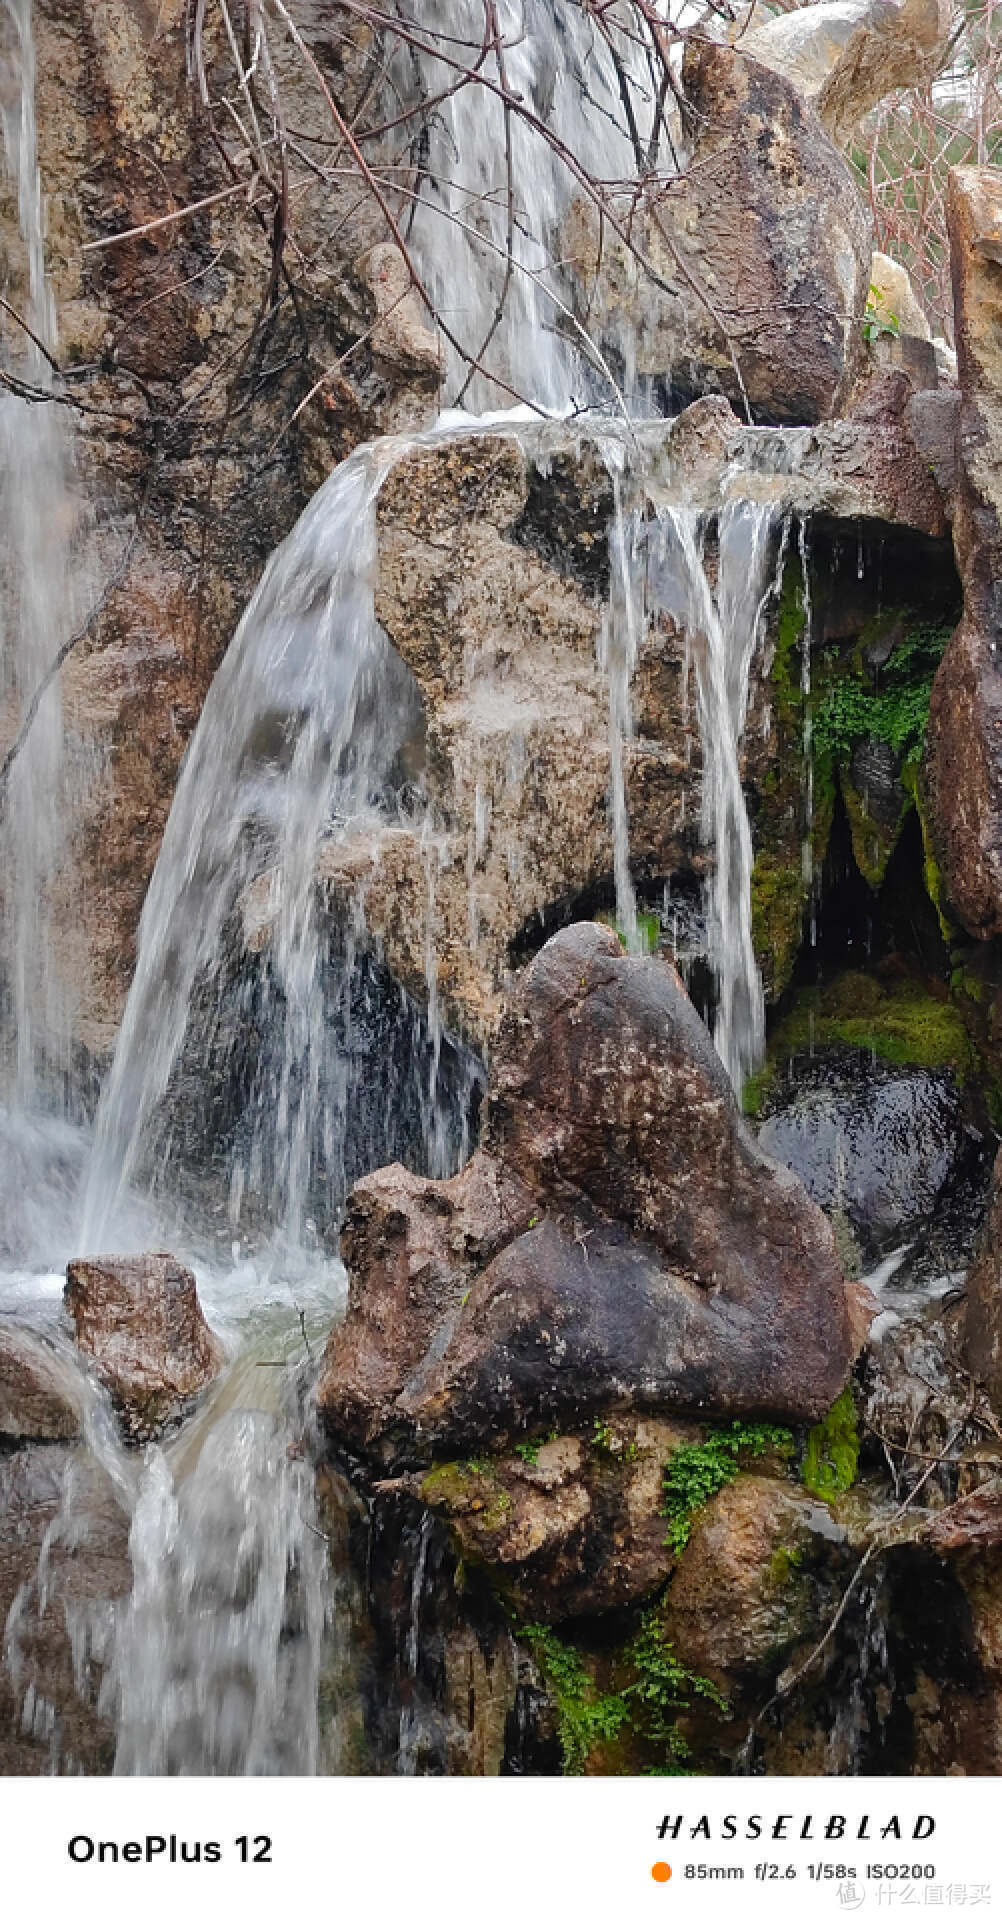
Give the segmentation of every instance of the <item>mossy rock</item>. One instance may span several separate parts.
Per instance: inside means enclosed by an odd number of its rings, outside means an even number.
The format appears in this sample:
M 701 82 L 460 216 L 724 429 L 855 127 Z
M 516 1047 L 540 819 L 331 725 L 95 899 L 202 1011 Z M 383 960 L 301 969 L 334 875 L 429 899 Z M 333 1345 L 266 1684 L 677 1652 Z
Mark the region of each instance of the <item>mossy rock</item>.
M 855 1404 L 851 1386 L 847 1386 L 822 1421 L 808 1432 L 802 1475 L 805 1488 L 820 1499 L 830 1502 L 851 1488 L 856 1479 L 860 1442 Z
M 951 998 L 933 993 L 923 981 L 912 978 L 886 984 L 867 974 L 846 970 L 822 989 L 803 989 L 770 1041 L 769 1068 L 801 1052 L 841 1046 L 869 1051 L 893 1065 L 952 1070 L 961 1082 L 974 1070 L 974 1055 L 963 1019 Z M 756 1091 L 761 1108 L 766 1076 L 759 1075 Z

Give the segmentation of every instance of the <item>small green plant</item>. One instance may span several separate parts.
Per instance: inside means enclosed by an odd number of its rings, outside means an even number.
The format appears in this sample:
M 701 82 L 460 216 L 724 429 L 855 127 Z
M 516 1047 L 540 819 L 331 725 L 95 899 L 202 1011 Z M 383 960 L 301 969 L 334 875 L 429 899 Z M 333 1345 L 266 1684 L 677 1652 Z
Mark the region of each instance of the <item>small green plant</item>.
M 676 1775 L 689 1771 L 683 1764 L 689 1758 L 688 1747 L 677 1726 L 677 1716 L 696 1698 L 704 1699 L 726 1714 L 729 1703 L 712 1680 L 685 1667 L 677 1656 L 673 1644 L 664 1637 L 663 1611 L 657 1606 L 644 1613 L 638 1630 L 625 1653 L 637 1676 L 623 1691 L 622 1697 L 628 1702 L 631 1729 L 651 1746 L 663 1750 L 664 1764 L 649 1769 L 650 1773 Z
M 665 1635 L 662 1607 L 656 1605 L 643 1614 L 639 1627 L 619 1657 L 631 1677 L 624 1686 L 601 1692 L 588 1674 L 580 1654 L 546 1626 L 532 1624 L 522 1629 L 522 1636 L 531 1649 L 556 1712 L 563 1773 L 580 1774 L 596 1748 L 627 1732 L 653 1751 L 659 1763 L 646 1770 L 653 1774 L 677 1775 L 687 1772 L 688 1748 L 676 1725 L 678 1715 L 699 1697 L 726 1713 L 727 1701 L 713 1682 L 683 1666 Z
M 792 1448 L 792 1435 L 786 1428 L 765 1424 L 751 1424 L 735 1420 L 728 1427 L 715 1430 L 704 1441 L 684 1444 L 675 1450 L 666 1464 L 662 1478 L 663 1499 L 661 1511 L 669 1521 L 665 1542 L 677 1555 L 682 1552 L 691 1535 L 692 1517 L 717 1493 L 736 1478 L 745 1458 L 753 1458 L 774 1447 L 786 1452 Z
M 538 1441 L 526 1440 L 515 1445 L 514 1450 L 515 1454 L 527 1464 L 534 1467 L 537 1463 L 542 1442 Z
M 600 1693 L 586 1671 L 579 1653 L 560 1639 L 550 1628 L 540 1625 L 529 1625 L 522 1630 L 522 1636 L 530 1647 L 555 1706 L 563 1772 L 568 1775 L 581 1775 L 590 1753 L 600 1744 L 616 1737 L 628 1720 L 629 1708 L 624 1696 L 614 1693 Z
M 813 746 L 818 757 L 829 754 L 836 760 L 848 760 L 856 743 L 866 738 L 884 741 L 905 764 L 920 759 L 926 731 L 933 680 L 952 628 L 948 625 L 918 622 L 890 655 L 880 672 L 880 684 L 866 680 L 857 673 L 841 675 L 819 701 L 813 720 Z M 829 668 L 837 662 L 837 654 L 831 652 L 825 660 Z
M 631 1464 L 638 1458 L 639 1450 L 635 1442 L 625 1443 L 608 1423 L 597 1417 L 593 1424 L 593 1432 L 592 1445 L 596 1452 L 613 1460 L 622 1465 Z
M 853 1485 L 856 1478 L 860 1445 L 856 1412 L 851 1386 L 847 1386 L 822 1421 L 812 1428 L 808 1434 L 802 1476 L 805 1487 L 819 1498 L 829 1502 Z
M 872 282 L 868 289 L 862 324 L 862 333 L 867 345 L 873 345 L 881 335 L 897 336 L 900 332 L 900 322 L 898 316 L 889 309 L 883 290 Z

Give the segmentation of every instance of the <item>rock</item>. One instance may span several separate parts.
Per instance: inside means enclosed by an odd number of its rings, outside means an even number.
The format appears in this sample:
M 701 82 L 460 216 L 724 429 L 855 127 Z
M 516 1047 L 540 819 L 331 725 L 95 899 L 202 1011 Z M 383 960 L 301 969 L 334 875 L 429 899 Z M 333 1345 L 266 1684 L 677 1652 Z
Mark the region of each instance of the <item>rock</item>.
M 74 1011 L 73 1044 L 102 1065 L 113 1045 L 134 963 L 136 928 L 184 752 L 215 669 L 264 563 L 336 460 L 375 434 L 429 425 L 437 412 L 438 357 L 412 301 L 400 302 L 385 257 L 386 217 L 339 169 L 301 179 L 292 195 L 296 289 L 272 302 L 272 215 L 224 192 L 222 162 L 194 100 L 184 7 L 97 0 L 81 15 L 57 0 L 38 0 L 32 11 L 40 172 L 46 207 L 45 261 L 59 323 L 56 353 L 86 411 L 73 414 L 76 451 L 61 510 L 76 528 L 72 628 L 93 616 L 60 675 L 70 757 L 85 772 L 74 788 L 71 845 L 51 898 L 53 971 Z M 271 49 L 271 82 L 306 142 L 325 141 L 332 122 L 317 75 L 345 104 L 365 98 L 377 122 L 399 112 L 398 78 L 372 68 L 371 31 L 332 30 L 330 8 L 320 6 L 297 24 L 309 58 L 280 30 Z M 7 299 L 26 312 L 28 267 L 18 225 L 16 168 L 0 180 L 0 246 Z M 208 91 L 216 101 L 232 80 L 232 54 L 221 16 L 199 20 Z M 239 358 L 268 308 L 266 372 L 232 407 Z M 14 104 L 13 24 L 4 16 L 0 32 L 5 111 Z M 405 194 L 411 181 L 395 134 L 381 150 Z M 127 239 L 119 237 L 162 215 L 208 201 L 202 210 Z M 0 703 L 0 758 L 10 743 L 13 718 L 7 701 Z M 20 335 L 4 320 L 5 345 L 20 353 Z
M 997 454 L 1002 438 L 1002 286 L 997 259 L 1002 246 L 1002 180 L 996 168 L 958 168 L 950 174 L 947 200 L 956 318 L 961 407 L 957 441 L 961 471 L 954 504 L 954 539 L 964 590 L 964 615 L 939 667 L 931 699 L 925 770 L 930 810 L 945 899 L 970 934 L 981 941 L 1002 934 L 1002 674 L 998 650 L 1002 634 L 1002 477 Z
M 78 1259 L 68 1263 L 65 1301 L 74 1322 L 78 1345 L 111 1395 L 128 1437 L 137 1441 L 151 1438 L 184 1412 L 187 1403 L 208 1386 L 224 1367 L 224 1349 L 206 1325 L 198 1299 L 194 1275 L 165 1252 L 131 1257 Z
M 822 0 L 775 17 L 742 36 L 737 44 L 749 55 L 789 79 L 815 108 L 831 139 L 845 146 L 862 119 L 892 90 L 923 85 L 938 72 L 954 19 L 949 0 Z
M 966 1361 L 972 1375 L 985 1389 L 996 1414 L 1002 1414 L 1002 1155 L 1001 1151 L 995 1162 L 989 1204 L 981 1242 L 967 1275 L 965 1326 Z
M 1002 1494 L 996 1486 L 973 1494 L 951 1504 L 930 1522 L 924 1537 L 927 1544 L 938 1552 L 950 1553 L 972 1549 L 982 1552 L 1002 1546 Z
M 554 1436 L 517 1454 L 443 1463 L 426 1472 L 416 1487 L 421 1499 L 445 1521 L 463 1565 L 485 1568 L 490 1581 L 522 1618 L 553 1620 L 608 1611 L 645 1600 L 661 1588 L 673 1558 L 665 1543 L 662 1478 L 666 1463 L 677 1446 L 700 1437 L 699 1429 L 657 1419 L 612 1417 L 582 1434 Z
M 385 242 L 372 248 L 354 263 L 355 275 L 371 292 L 378 318 L 371 340 L 373 353 L 411 375 L 427 378 L 437 389 L 442 376 L 442 356 L 438 337 L 424 322 L 422 315 L 424 311 L 399 248 L 392 242 Z
M 957 480 L 957 462 L 956 445 L 960 396 L 954 388 L 946 391 L 924 391 L 915 393 L 908 399 L 905 409 L 905 418 L 912 441 L 946 497 L 951 496 Z
M 868 1256 L 919 1231 L 929 1223 L 979 1154 L 980 1143 L 972 1139 L 965 1118 L 961 1096 L 951 1075 L 924 1069 L 894 1067 L 849 1048 L 797 1061 L 794 1078 L 782 1081 L 776 1089 L 774 1110 L 758 1129 L 758 1140 L 768 1153 L 795 1173 L 813 1199 L 826 1210 L 843 1210 Z
M 26 1445 L 0 1457 L 0 1618 L 5 1621 L 5 1657 L 0 1663 L 0 1774 L 110 1774 L 114 1764 L 115 1730 L 98 1701 L 107 1629 L 115 1602 L 131 1588 L 132 1570 L 128 1549 L 129 1518 L 112 1496 L 110 1485 L 85 1451 L 57 1445 Z M 54 1522 L 56 1534 L 48 1539 L 47 1603 L 42 1605 L 38 1585 L 40 1551 Z
M 0 1322 L 0 1436 L 15 1440 L 67 1440 L 77 1437 L 80 1423 L 69 1380 L 55 1353 L 38 1337 L 21 1328 Z
M 872 254 L 871 222 L 846 161 L 829 138 L 811 106 L 789 80 L 736 47 L 690 40 L 682 72 L 694 147 L 691 165 L 667 190 L 652 189 L 631 218 L 635 240 L 657 279 L 655 283 L 607 227 L 599 237 L 591 210 L 580 204 L 570 217 L 563 253 L 577 264 L 589 328 L 614 349 L 627 343 L 638 374 L 670 399 L 670 410 L 707 393 L 720 392 L 758 421 L 770 425 L 814 423 L 836 413 L 863 361 L 862 318 Z M 601 254 L 602 274 L 596 286 L 595 269 Z
M 794 1178 L 759 1151 L 739 1116 L 720 1059 L 673 970 L 660 960 L 627 957 L 612 931 L 586 923 L 568 928 L 548 942 L 520 979 L 494 1049 L 482 1145 L 463 1172 L 448 1182 L 426 1181 L 393 1166 L 360 1181 L 349 1200 L 342 1246 L 351 1277 L 348 1314 L 330 1339 L 319 1388 L 319 1407 L 332 1434 L 383 1459 L 459 1452 L 519 1431 L 584 1425 L 613 1409 L 652 1413 L 772 1414 L 795 1421 L 825 1413 L 845 1381 L 850 1359 L 846 1293 L 829 1226 Z
M 870 294 L 876 296 L 875 304 L 880 316 L 894 316 L 903 333 L 928 342 L 932 340 L 931 330 L 925 314 L 915 294 L 906 268 L 879 250 L 875 250 L 872 258 L 870 274 Z
M 743 1475 L 720 1491 L 694 1521 L 692 1535 L 672 1579 L 663 1616 L 665 1636 L 692 1670 L 732 1682 L 751 1672 L 776 1673 L 787 1660 L 793 1647 L 816 1623 L 818 1596 L 811 1565 L 843 1536 L 825 1505 L 794 1486 L 752 1475 Z

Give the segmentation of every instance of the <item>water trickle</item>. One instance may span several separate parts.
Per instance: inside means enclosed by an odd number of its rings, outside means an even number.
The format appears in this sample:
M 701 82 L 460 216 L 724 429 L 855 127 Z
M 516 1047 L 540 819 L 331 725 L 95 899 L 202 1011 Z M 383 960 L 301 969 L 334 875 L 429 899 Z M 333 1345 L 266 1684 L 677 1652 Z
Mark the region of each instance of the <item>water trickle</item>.
M 316 1771 L 318 1682 L 326 1612 L 324 1545 L 316 1526 L 311 1468 L 290 1453 L 290 1430 L 260 1411 L 235 1411 L 213 1426 L 191 1476 L 176 1485 L 163 1452 L 152 1449 L 139 1485 L 129 1538 L 135 1583 L 116 1623 L 100 1705 L 114 1716 L 117 1728 L 116 1772 L 148 1774 L 302 1774 Z
M 717 983 L 716 1045 L 738 1094 L 747 1075 L 760 1063 L 764 1042 L 764 995 L 751 934 L 751 875 L 753 855 L 750 825 L 741 780 L 740 749 L 746 719 L 751 662 L 761 637 L 764 614 L 781 576 L 787 526 L 782 511 L 773 505 L 736 500 L 722 506 L 717 517 L 716 578 L 712 579 L 707 516 L 687 506 L 663 505 L 651 542 L 651 586 L 665 611 L 684 626 L 696 677 L 703 758 L 702 837 L 715 856 L 710 889 L 710 957 Z
M 599 631 L 598 658 L 609 687 L 609 799 L 613 848 L 613 866 L 617 925 L 629 951 L 638 950 L 637 900 L 630 869 L 629 826 L 625 757 L 632 730 L 630 688 L 639 649 L 641 588 L 639 528 L 634 518 L 623 513 L 622 449 L 611 442 L 604 455 L 613 481 L 613 517 L 610 532 L 610 599 Z

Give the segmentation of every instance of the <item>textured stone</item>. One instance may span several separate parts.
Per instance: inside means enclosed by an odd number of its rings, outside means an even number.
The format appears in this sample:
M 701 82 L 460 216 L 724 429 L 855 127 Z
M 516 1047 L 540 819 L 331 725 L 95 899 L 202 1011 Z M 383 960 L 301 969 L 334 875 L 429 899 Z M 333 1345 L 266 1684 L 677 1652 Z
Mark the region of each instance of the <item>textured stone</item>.
M 949 0 L 819 0 L 813 4 L 776 16 L 742 36 L 738 45 L 750 56 L 786 76 L 815 107 L 823 125 L 837 143 L 846 144 L 861 121 L 890 91 L 919 86 L 936 76 L 954 19 Z
M 775 1672 L 816 1620 L 817 1594 L 811 1575 L 811 1563 L 839 1533 L 824 1505 L 793 1485 L 744 1474 L 720 1492 L 695 1519 L 691 1537 L 672 1580 L 664 1613 L 664 1631 L 684 1662 L 697 1671 L 733 1678 L 758 1669 Z
M 998 652 L 1002 633 L 1002 475 L 998 455 L 1002 432 L 1002 178 L 996 168 L 959 168 L 950 175 L 948 201 L 961 401 L 958 440 L 960 475 L 954 505 L 954 538 L 964 589 L 964 615 L 939 667 L 931 700 L 926 762 L 928 795 L 945 892 L 950 906 L 971 935 L 983 940 L 1002 933 L 1002 663 Z
M 973 1377 L 985 1387 L 995 1412 L 1002 1415 L 1002 1155 L 1001 1151 L 995 1162 L 988 1208 L 980 1245 L 968 1272 L 964 1332 L 966 1361 Z
M 449 1182 L 426 1181 L 393 1166 L 360 1181 L 349 1200 L 342 1248 L 351 1277 L 348 1315 L 330 1339 L 318 1400 L 329 1430 L 384 1459 L 459 1450 L 549 1424 L 578 1427 L 611 1409 L 656 1413 L 774 1414 L 797 1421 L 822 1415 L 844 1384 L 851 1354 L 844 1283 L 829 1225 L 793 1177 L 761 1154 L 736 1110 L 729 1083 L 707 1033 L 670 966 L 625 956 L 614 933 L 590 923 L 567 928 L 545 946 L 520 980 L 495 1045 L 482 1146 L 461 1174 Z
M 556 1619 L 603 1612 L 642 1601 L 661 1589 L 673 1558 L 665 1543 L 662 1475 L 675 1447 L 698 1438 L 701 1430 L 666 1420 L 612 1417 L 582 1434 L 551 1436 L 527 1454 L 452 1462 L 431 1469 L 416 1485 L 422 1500 L 446 1522 L 463 1565 L 486 1567 L 488 1577 L 524 1619 Z
M 65 1300 L 74 1322 L 78 1345 L 111 1395 L 129 1437 L 138 1441 L 155 1435 L 219 1374 L 224 1364 L 223 1349 L 204 1321 L 192 1273 L 164 1252 L 131 1257 L 78 1259 L 68 1263 Z
M 75 1438 L 79 1429 L 79 1417 L 64 1369 L 51 1349 L 37 1336 L 22 1328 L 0 1322 L 0 1435 L 15 1440 L 63 1440 Z
M 591 330 L 635 356 L 637 372 L 668 392 L 674 405 L 717 391 L 765 424 L 810 424 L 833 414 L 845 398 L 863 358 L 862 319 L 872 255 L 872 224 L 846 161 L 828 137 L 811 105 L 789 80 L 734 47 L 690 41 L 682 71 L 694 149 L 688 173 L 641 200 L 630 223 L 646 269 L 607 228 L 599 238 L 590 209 L 581 204 L 569 220 L 564 253 L 578 264 Z M 601 251 L 602 273 L 597 287 L 594 272 Z

